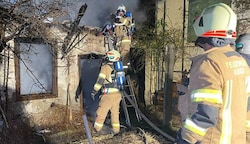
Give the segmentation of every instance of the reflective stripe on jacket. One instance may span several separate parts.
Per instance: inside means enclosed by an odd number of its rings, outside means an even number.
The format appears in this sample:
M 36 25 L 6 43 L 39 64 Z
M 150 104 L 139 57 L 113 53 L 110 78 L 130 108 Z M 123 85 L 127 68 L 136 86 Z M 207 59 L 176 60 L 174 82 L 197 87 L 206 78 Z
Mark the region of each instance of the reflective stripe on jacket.
M 102 94 L 106 94 L 119 92 L 119 89 L 117 88 L 103 88 L 102 90 Z
M 247 98 L 247 93 L 246 86 L 247 80 L 250 75 L 250 71 L 245 60 L 229 46 L 225 46 L 227 47 L 213 48 L 196 57 L 192 58 L 192 65 L 190 73 L 190 80 L 189 91 L 190 95 L 189 116 L 185 121 L 182 128 L 182 135 L 183 139 L 192 143 L 199 141 L 202 143 L 211 144 L 235 144 L 237 143 L 246 144 L 246 126 L 245 128 L 246 120 Z
M 113 71 L 112 67 L 108 64 L 105 64 L 101 66 L 101 69 L 96 82 L 94 85 L 94 89 L 95 91 L 99 91 L 103 86 L 104 84 L 108 84 L 108 83 L 112 82 L 111 73 Z

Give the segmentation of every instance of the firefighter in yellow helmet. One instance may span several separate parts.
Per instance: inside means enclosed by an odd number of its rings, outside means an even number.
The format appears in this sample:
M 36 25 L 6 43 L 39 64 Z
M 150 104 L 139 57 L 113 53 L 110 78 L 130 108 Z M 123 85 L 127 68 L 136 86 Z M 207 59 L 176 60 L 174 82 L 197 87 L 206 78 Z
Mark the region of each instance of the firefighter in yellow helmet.
M 236 15 L 229 6 L 223 3 L 219 3 L 210 6 L 204 9 L 199 17 L 195 18 L 193 25 L 195 33 L 198 37 L 196 40 L 195 45 L 201 47 L 205 52 L 202 54 L 192 58 L 192 65 L 190 71 L 190 77 L 189 81 L 188 94 L 190 102 L 187 108 L 189 111 L 183 123 L 182 127 L 178 130 L 176 142 L 178 144 L 193 144 L 197 143 L 206 144 L 246 144 L 246 129 L 245 125 L 246 121 L 247 97 L 247 83 L 249 83 L 250 71 L 246 61 L 234 50 L 234 46 L 236 37 L 236 31 L 237 19 Z
M 99 106 L 96 112 L 97 116 L 94 125 L 94 127 L 98 134 L 108 134 L 109 132 L 102 129 L 104 125 L 104 122 L 106 118 L 109 111 L 111 112 L 111 124 L 113 129 L 113 133 L 119 133 L 120 129 L 119 112 L 119 107 L 121 99 L 121 93 L 118 88 L 116 83 L 112 78 L 112 72 L 114 69 L 113 63 L 119 61 L 120 59 L 120 54 L 117 50 L 112 50 L 107 52 L 106 59 L 101 67 L 101 69 L 97 80 L 95 84 L 91 95 L 94 97 L 100 89 L 102 94 L 101 93 L 100 99 Z
M 127 65 L 127 64 L 129 61 L 129 53 L 131 45 L 131 38 L 132 40 L 131 32 L 131 28 L 133 25 L 132 19 L 131 17 L 126 15 L 126 13 L 127 11 L 125 6 L 124 5 L 120 5 L 117 9 L 114 25 L 114 32 L 117 39 L 117 48 L 121 55 L 123 63 L 123 65 Z

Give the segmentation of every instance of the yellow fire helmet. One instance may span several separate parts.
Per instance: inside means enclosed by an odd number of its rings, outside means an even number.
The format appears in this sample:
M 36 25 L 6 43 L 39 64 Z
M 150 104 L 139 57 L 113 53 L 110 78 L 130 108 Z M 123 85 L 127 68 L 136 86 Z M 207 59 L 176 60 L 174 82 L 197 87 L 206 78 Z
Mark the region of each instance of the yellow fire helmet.
M 196 17 L 194 21 L 193 26 L 196 36 L 201 37 L 210 37 L 227 38 L 231 38 L 236 39 L 236 33 L 237 17 L 236 15 L 231 8 L 227 5 L 223 3 L 217 3 L 219 4 L 215 4 L 208 7 L 203 10 L 200 16 Z
M 119 52 L 115 50 L 112 50 L 107 52 L 107 57 L 110 62 L 115 62 L 120 60 L 120 53 Z

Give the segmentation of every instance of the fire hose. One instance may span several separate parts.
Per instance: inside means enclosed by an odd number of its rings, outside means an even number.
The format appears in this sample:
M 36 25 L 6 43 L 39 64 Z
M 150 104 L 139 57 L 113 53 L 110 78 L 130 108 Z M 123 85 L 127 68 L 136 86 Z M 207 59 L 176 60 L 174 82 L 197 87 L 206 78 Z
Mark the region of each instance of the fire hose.
M 135 104 L 131 98 L 129 97 L 127 97 L 128 100 L 132 105 L 135 109 L 141 116 L 145 121 L 146 122 L 155 130 L 163 136 L 173 142 L 175 142 L 175 138 L 174 138 L 168 134 L 163 131 L 159 128 L 153 123 L 143 114 L 139 108 L 135 106 Z

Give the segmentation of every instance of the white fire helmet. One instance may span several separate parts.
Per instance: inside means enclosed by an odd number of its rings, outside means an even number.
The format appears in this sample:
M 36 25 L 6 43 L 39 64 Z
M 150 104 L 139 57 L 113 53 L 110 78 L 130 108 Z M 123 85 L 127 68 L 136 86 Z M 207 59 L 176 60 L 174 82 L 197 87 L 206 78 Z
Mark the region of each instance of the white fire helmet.
M 237 17 L 236 15 L 231 8 L 227 5 L 223 3 L 219 3 L 210 6 L 204 9 L 199 17 L 196 17 L 194 21 L 193 26 L 196 36 L 201 37 L 210 37 L 227 38 L 231 38 L 236 39 L 236 33 Z
M 126 7 L 123 5 L 119 5 L 117 9 L 117 12 L 124 12 L 125 15 L 126 12 Z
M 112 50 L 107 52 L 107 57 L 110 62 L 115 62 L 120 60 L 120 53 L 119 52 L 115 50 Z
M 250 54 L 250 33 L 246 33 L 241 35 L 236 39 L 236 51 L 240 52 L 238 53 L 246 54 Z

